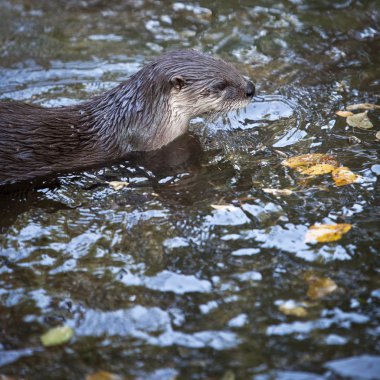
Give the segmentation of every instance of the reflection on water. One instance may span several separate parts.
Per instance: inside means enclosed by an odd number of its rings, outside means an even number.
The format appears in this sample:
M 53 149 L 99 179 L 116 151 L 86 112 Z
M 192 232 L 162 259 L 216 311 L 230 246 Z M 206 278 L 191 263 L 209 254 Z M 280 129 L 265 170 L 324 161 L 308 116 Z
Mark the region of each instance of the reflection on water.
M 368 111 L 374 128 L 370 130 L 353 129 L 334 112 L 356 103 L 377 103 L 379 90 L 379 4 L 375 1 L 239 1 L 200 2 L 106 1 L 41 1 L 7 0 L 0 2 L 0 99 L 13 99 L 48 106 L 69 105 L 117 85 L 163 50 L 194 47 L 217 55 L 233 63 L 256 83 L 258 98 L 241 111 L 213 121 L 197 119 L 191 123 L 191 132 L 157 153 L 135 154 L 120 163 L 61 177 L 41 187 L 0 195 L 0 374 L 27 379 L 81 379 L 100 370 L 108 371 L 130 379 L 253 379 L 257 380 L 346 379 L 379 379 L 380 252 L 379 143 L 374 136 L 379 129 L 379 111 Z M 328 175 L 308 180 L 280 164 L 284 157 L 311 152 L 330 153 L 362 178 L 353 185 L 337 187 Z M 305 243 L 306 230 L 315 223 L 352 223 L 353 229 L 336 243 Z M 67 344 L 49 349 L 42 347 L 38 336 L 58 324 L 72 326 L 76 336 Z M 312 298 L 306 279 L 310 274 L 317 280 L 329 279 L 335 286 L 323 296 Z M 130 185 L 117 192 L 107 184 L 112 181 L 128 181 Z M 269 194 L 263 188 L 293 190 L 287 197 Z M 294 310 L 286 315 L 279 306 L 286 305 Z

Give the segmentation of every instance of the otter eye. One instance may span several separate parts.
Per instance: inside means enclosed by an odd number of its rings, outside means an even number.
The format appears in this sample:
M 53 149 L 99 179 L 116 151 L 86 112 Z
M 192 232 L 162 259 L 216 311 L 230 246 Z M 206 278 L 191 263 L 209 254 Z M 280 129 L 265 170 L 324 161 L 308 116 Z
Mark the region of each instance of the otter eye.
M 222 82 L 220 82 L 215 85 L 214 84 L 214 89 L 218 91 L 222 91 L 227 87 L 227 83 L 224 81 Z

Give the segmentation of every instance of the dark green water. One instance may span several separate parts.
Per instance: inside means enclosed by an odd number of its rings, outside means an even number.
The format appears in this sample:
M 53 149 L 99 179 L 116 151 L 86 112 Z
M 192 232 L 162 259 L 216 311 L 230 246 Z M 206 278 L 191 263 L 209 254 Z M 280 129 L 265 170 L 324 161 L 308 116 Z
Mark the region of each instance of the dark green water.
M 0 198 L 0 374 L 26 379 L 81 379 L 102 369 L 129 379 L 250 379 L 261 380 L 380 379 L 380 159 L 380 141 L 374 137 L 380 129 L 380 110 L 367 113 L 375 128 L 368 130 L 354 129 L 334 113 L 354 103 L 379 103 L 380 83 L 380 5 L 378 1 L 206 1 L 182 3 L 166 1 L 14 1 L 0 1 L 0 98 L 25 101 L 48 106 L 70 104 L 115 86 L 160 52 L 175 48 L 196 48 L 228 59 L 255 82 L 263 101 L 255 102 L 237 114 L 230 114 L 229 123 L 195 121 L 192 133 L 157 154 L 97 170 L 62 176 L 54 187 Z M 282 154 L 290 156 L 312 152 L 328 153 L 363 178 L 357 183 L 337 188 L 329 175 L 305 181 L 292 170 L 281 165 Z M 304 239 L 308 227 L 316 223 L 343 223 L 353 224 L 352 230 L 336 243 L 307 244 Z M 39 335 L 58 325 L 70 325 L 76 333 L 70 342 L 54 348 L 43 348 Z M 330 278 L 338 288 L 323 297 L 311 299 L 306 278 L 311 272 L 315 278 Z M 286 301 L 305 306 L 306 316 L 285 315 L 278 307 Z M 263 188 L 294 189 L 293 195 L 279 197 L 263 192 Z M 131 186 L 117 192 L 106 184 L 109 180 L 129 181 Z M 213 209 L 214 204 L 228 204 L 228 209 Z

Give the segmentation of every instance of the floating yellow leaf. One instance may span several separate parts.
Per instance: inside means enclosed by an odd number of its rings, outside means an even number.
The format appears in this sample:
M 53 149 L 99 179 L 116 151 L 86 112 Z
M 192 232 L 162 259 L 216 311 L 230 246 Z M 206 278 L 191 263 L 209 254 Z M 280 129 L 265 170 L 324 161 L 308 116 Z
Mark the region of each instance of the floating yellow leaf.
M 110 181 L 112 182 L 108 182 L 108 183 L 113 189 L 118 191 L 119 190 L 123 189 L 123 188 L 128 186 L 129 184 L 128 182 L 120 181 Z
M 302 168 L 302 167 L 298 169 L 302 174 L 310 176 L 315 176 L 327 174 L 332 172 L 335 168 L 335 166 L 328 164 L 319 164 L 306 168 Z
M 305 308 L 301 306 L 297 306 L 297 305 L 293 303 L 289 305 L 287 302 L 285 303 L 280 305 L 279 308 L 279 309 L 283 314 L 288 315 L 299 317 L 303 317 L 307 316 L 307 311 Z
M 306 274 L 305 279 L 309 286 L 307 292 L 307 296 L 312 299 L 318 299 L 322 298 L 338 289 L 337 284 L 331 279 L 327 277 L 319 277 L 313 274 Z
M 354 115 L 352 112 L 348 111 L 337 111 L 336 113 L 337 115 L 342 117 L 346 117 Z
M 348 125 L 362 129 L 368 129 L 373 128 L 373 125 L 369 119 L 367 115 L 368 111 L 367 111 L 360 113 L 347 117 L 347 121 Z
M 351 224 L 342 223 L 338 224 L 328 225 L 326 224 L 314 225 L 309 228 L 306 234 L 305 241 L 308 242 L 330 242 L 339 240 L 340 238 L 352 228 Z
M 51 329 L 44 334 L 40 337 L 42 343 L 45 347 L 59 345 L 68 342 L 72 337 L 74 333 L 72 329 L 68 326 L 60 326 Z
M 277 196 L 287 196 L 292 194 L 293 192 L 292 190 L 288 189 L 279 189 L 263 188 L 262 190 L 267 193 L 270 194 Z
M 305 166 L 312 166 L 318 164 L 327 164 L 337 167 L 338 163 L 335 158 L 326 154 L 314 153 L 316 154 L 306 154 L 293 157 L 287 159 L 282 161 L 282 165 L 287 166 L 291 168 L 295 168 Z
M 106 371 L 97 371 L 97 372 L 90 374 L 86 376 L 85 380 L 120 380 L 124 379 L 120 376 Z
M 360 177 L 352 172 L 349 168 L 345 167 L 341 167 L 334 169 L 332 172 L 332 177 L 336 185 L 337 186 L 341 186 L 351 184 L 356 182 Z
M 346 107 L 349 111 L 361 109 L 368 110 L 380 109 L 380 106 L 378 105 L 373 104 L 369 103 L 360 103 L 362 104 L 358 104 L 350 105 Z
M 375 136 L 376 138 L 376 139 L 380 140 L 380 131 L 378 132 L 377 132 Z

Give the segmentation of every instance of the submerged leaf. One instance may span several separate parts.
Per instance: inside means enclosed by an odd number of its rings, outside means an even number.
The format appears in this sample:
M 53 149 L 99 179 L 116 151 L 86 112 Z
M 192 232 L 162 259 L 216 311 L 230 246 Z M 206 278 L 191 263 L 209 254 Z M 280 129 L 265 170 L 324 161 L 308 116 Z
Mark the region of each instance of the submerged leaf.
M 328 225 L 326 224 L 314 225 L 309 228 L 306 234 L 305 241 L 308 242 L 330 242 L 339 240 L 345 234 L 352 228 L 352 224 L 343 223 L 339 224 Z
M 365 112 L 352 115 L 352 116 L 347 117 L 347 121 L 348 125 L 362 129 L 368 129 L 373 128 L 373 125 L 369 119 L 367 115 L 368 111 L 365 111 Z
M 112 182 L 108 182 L 108 183 L 113 189 L 118 191 L 119 190 L 123 189 L 123 188 L 128 186 L 129 184 L 128 182 L 120 181 L 110 181 Z
M 336 167 L 330 164 L 319 164 L 306 168 L 299 168 L 299 170 L 302 174 L 310 176 L 315 176 L 327 174 L 332 172 L 335 168 Z
M 341 167 L 334 169 L 332 172 L 332 177 L 337 187 L 338 186 L 342 186 L 350 184 L 355 183 L 360 177 L 352 172 L 349 168 L 345 167 Z
M 124 379 L 120 376 L 106 371 L 97 371 L 97 372 L 90 374 L 86 376 L 85 380 L 120 380 Z
M 373 104 L 369 103 L 359 103 L 361 104 L 356 104 L 350 105 L 346 107 L 349 111 L 361 109 L 368 110 L 380 109 L 380 106 L 378 105 Z
M 282 165 L 287 166 L 291 168 L 295 168 L 305 166 L 312 166 L 318 164 L 327 164 L 331 165 L 335 167 L 339 165 L 335 158 L 326 154 L 314 153 L 316 154 L 306 154 L 292 157 L 282 161 Z
M 42 343 L 45 347 L 59 345 L 67 342 L 72 338 L 73 334 L 74 334 L 73 329 L 68 326 L 59 326 L 54 328 L 53 328 L 48 331 L 40 337 Z
M 308 274 L 304 277 L 309 286 L 307 292 L 307 296 L 312 299 L 318 299 L 322 298 L 338 289 L 337 284 L 331 279 L 327 277 L 319 277 L 313 274 Z
M 336 113 L 337 115 L 342 117 L 346 117 L 354 115 L 352 112 L 348 111 L 337 111 Z
M 285 302 L 279 306 L 279 309 L 283 314 L 288 315 L 299 317 L 303 317 L 307 316 L 307 310 L 302 306 L 300 306 L 294 303 L 295 302 L 288 303 L 290 302 Z
M 221 379 L 222 380 L 236 380 L 236 378 L 234 372 L 230 370 L 227 370 L 223 375 Z
M 279 189 L 263 188 L 262 190 L 266 193 L 271 194 L 277 196 L 287 196 L 292 194 L 293 192 L 292 190 L 288 189 Z

